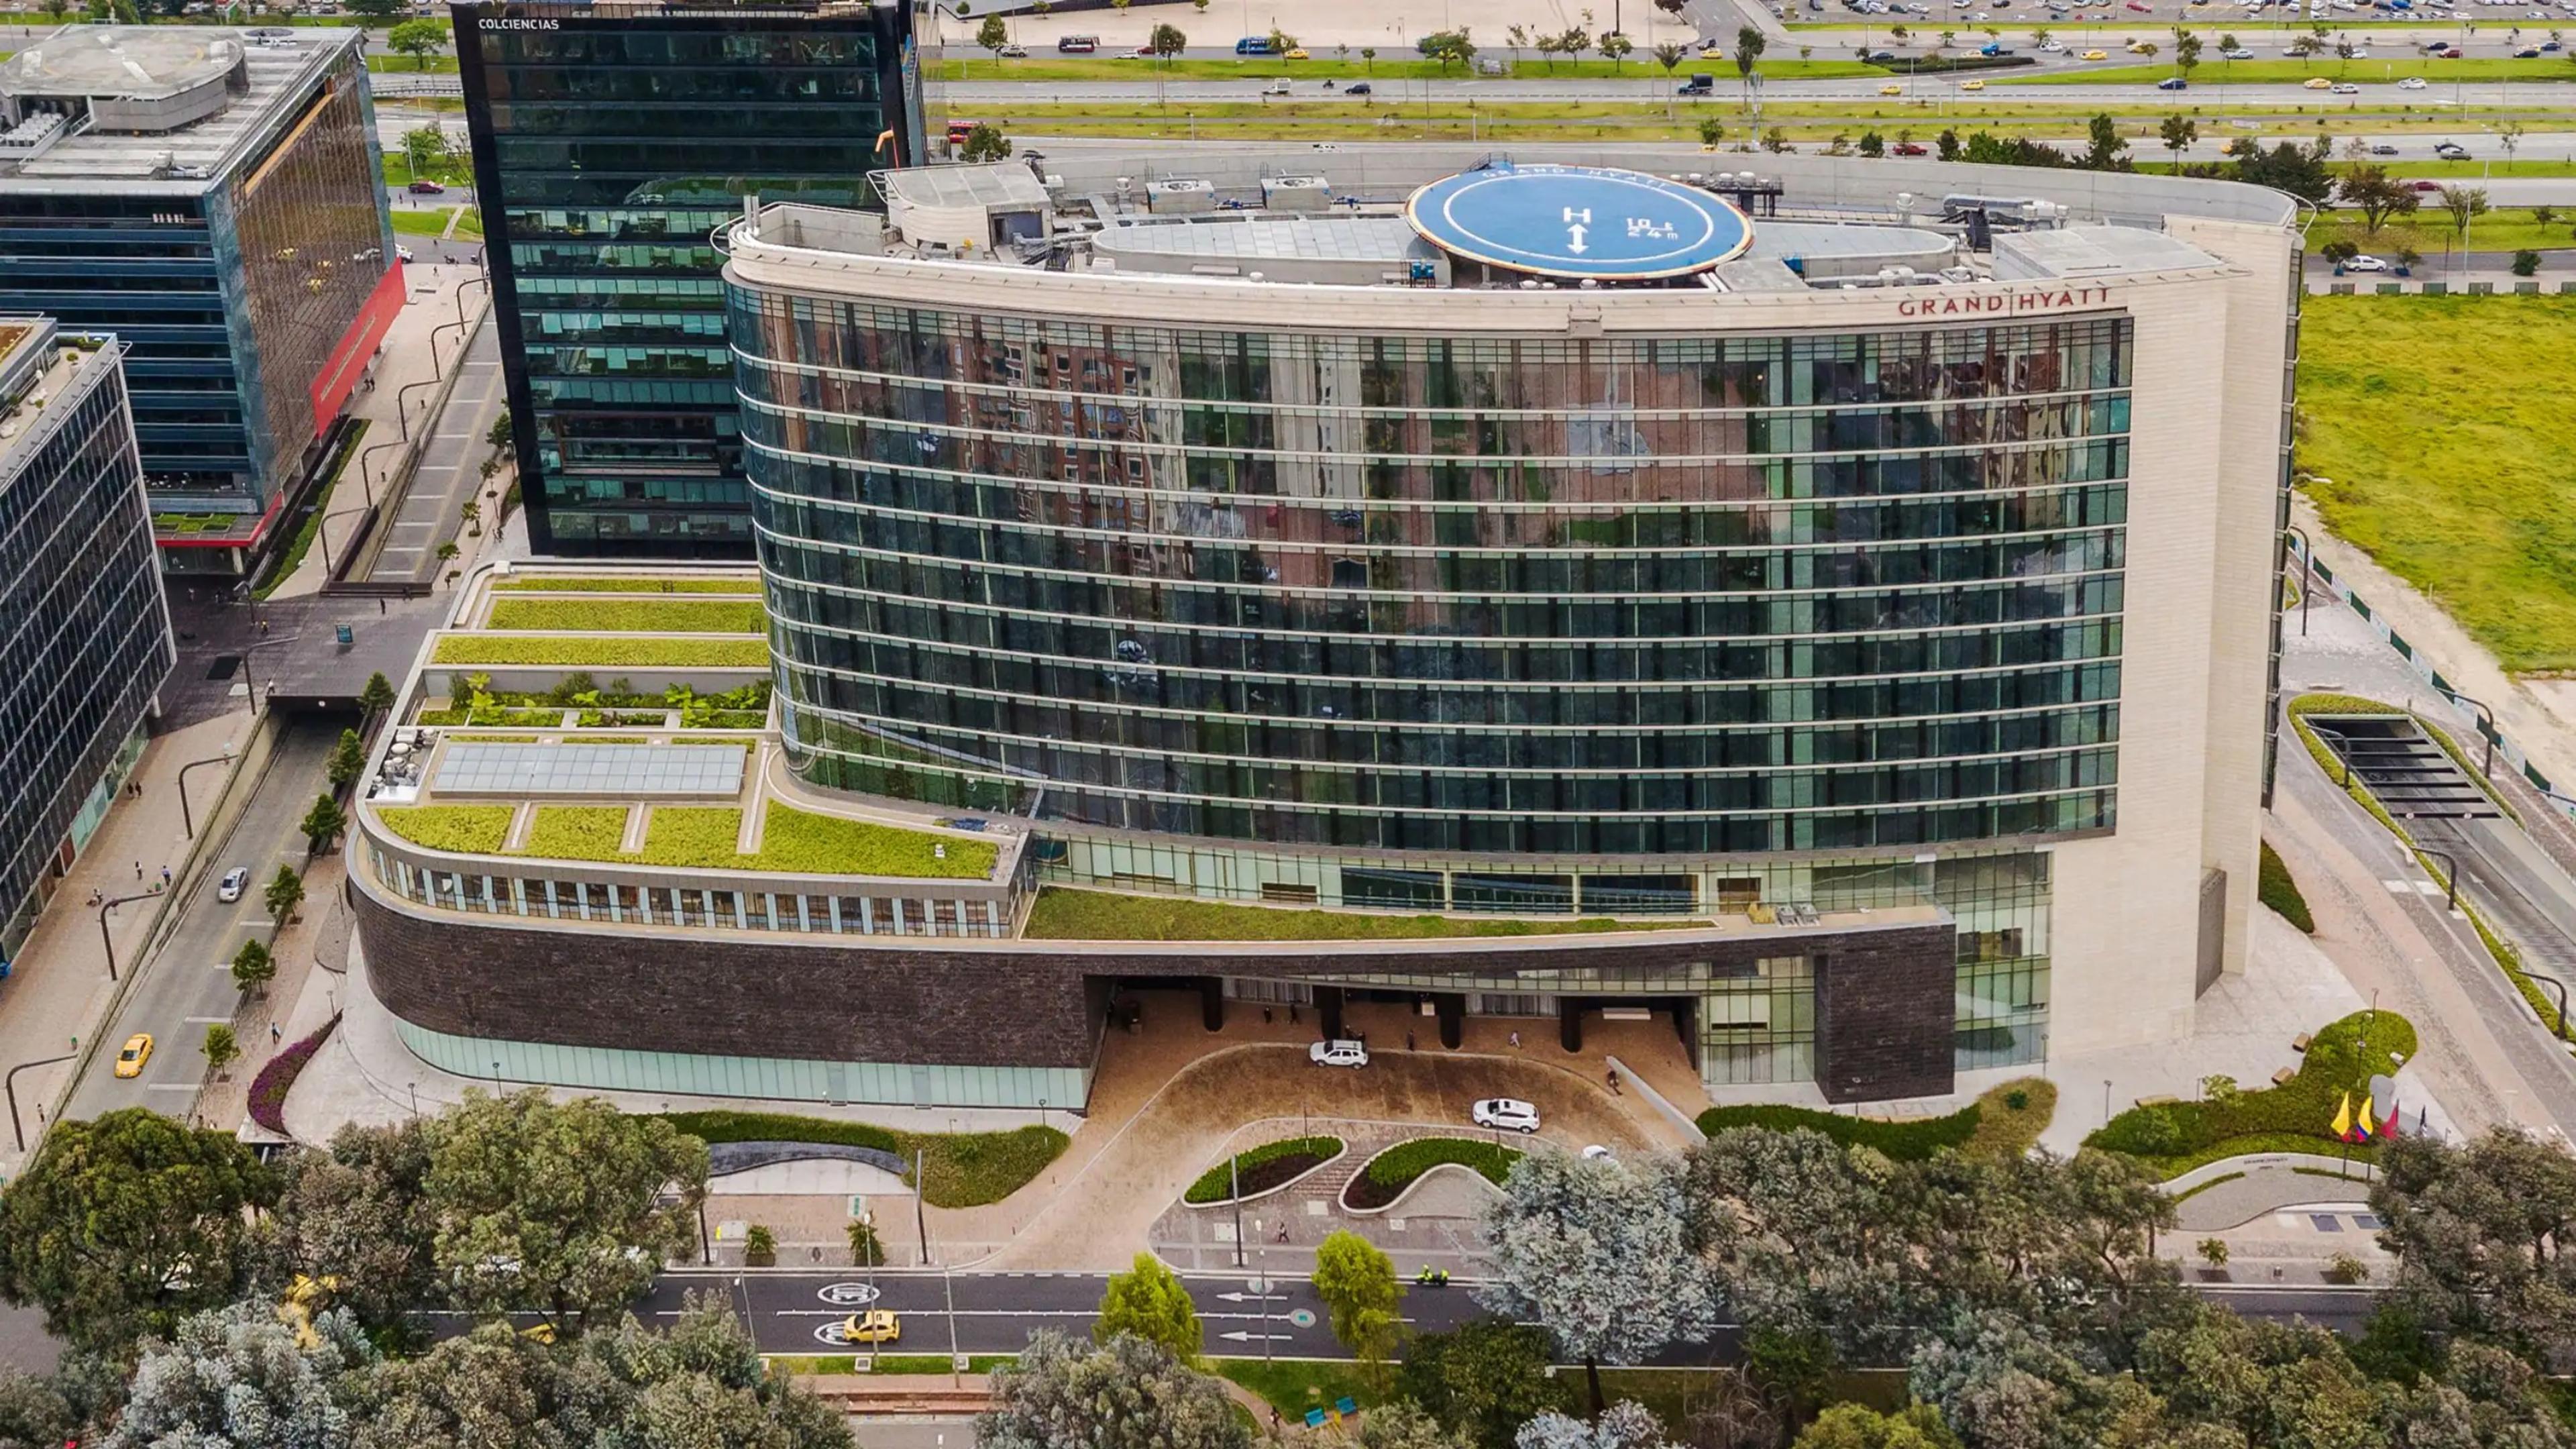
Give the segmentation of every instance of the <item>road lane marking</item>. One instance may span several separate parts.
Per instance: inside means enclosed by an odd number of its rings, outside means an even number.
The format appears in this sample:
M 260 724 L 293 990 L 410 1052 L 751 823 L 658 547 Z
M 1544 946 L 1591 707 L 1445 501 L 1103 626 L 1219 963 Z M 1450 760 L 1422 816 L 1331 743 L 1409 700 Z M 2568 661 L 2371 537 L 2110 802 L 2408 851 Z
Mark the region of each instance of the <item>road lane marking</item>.
M 198 1086 L 191 1084 L 150 1083 L 145 1085 L 145 1090 L 150 1091 L 183 1092 L 194 1092 L 198 1090 Z

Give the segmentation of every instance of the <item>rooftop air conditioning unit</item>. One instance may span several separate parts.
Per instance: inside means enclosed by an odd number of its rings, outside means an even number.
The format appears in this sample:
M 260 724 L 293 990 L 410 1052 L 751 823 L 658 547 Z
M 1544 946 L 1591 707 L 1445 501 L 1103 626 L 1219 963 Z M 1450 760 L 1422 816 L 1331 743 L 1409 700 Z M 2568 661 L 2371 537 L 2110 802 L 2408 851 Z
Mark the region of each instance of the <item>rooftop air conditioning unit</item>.
M 1212 213 L 1216 208 L 1215 187 L 1205 178 L 1177 178 L 1148 182 L 1146 187 L 1148 211 L 1157 215 L 1191 215 Z
M 1319 175 L 1268 177 L 1262 183 L 1264 208 L 1275 211 L 1302 212 L 1324 212 L 1331 207 L 1331 192 L 1327 178 Z

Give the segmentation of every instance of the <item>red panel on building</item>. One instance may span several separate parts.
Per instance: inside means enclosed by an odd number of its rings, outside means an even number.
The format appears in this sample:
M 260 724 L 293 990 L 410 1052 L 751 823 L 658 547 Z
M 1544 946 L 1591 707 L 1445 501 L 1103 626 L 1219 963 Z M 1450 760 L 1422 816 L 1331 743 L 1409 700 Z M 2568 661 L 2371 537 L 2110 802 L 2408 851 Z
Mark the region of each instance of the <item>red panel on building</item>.
M 309 393 L 313 407 L 315 436 L 320 437 L 338 417 L 407 298 L 404 265 L 397 259 L 387 270 L 315 378 Z

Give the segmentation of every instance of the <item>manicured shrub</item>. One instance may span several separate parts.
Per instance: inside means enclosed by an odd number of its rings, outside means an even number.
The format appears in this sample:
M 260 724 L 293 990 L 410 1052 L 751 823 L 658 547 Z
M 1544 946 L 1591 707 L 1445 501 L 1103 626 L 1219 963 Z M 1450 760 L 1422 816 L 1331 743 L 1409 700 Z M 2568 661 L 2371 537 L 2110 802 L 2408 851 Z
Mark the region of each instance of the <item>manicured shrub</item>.
M 1846 1146 L 1867 1146 L 1896 1161 L 1924 1161 L 1943 1148 L 1963 1148 L 1975 1134 L 1983 1109 L 1974 1103 L 1958 1111 L 1937 1117 L 1887 1122 L 1779 1104 L 1762 1104 L 1710 1108 L 1696 1119 L 1701 1131 L 1711 1136 L 1733 1127 L 1753 1127 L 1782 1132 L 1803 1129 L 1818 1132 Z
M 770 657 L 766 638 L 711 637 L 685 638 L 638 637 L 624 638 L 489 634 L 452 634 L 439 640 L 432 662 L 443 665 L 489 665 L 660 668 L 768 667 Z
M 1280 1186 L 1340 1154 L 1346 1146 L 1342 1140 L 1328 1135 L 1287 1139 L 1252 1148 L 1207 1170 L 1184 1194 L 1185 1202 L 1203 1205 L 1231 1200 L 1236 1182 L 1246 1197 Z
M 1346 1206 L 1365 1209 L 1385 1206 L 1429 1169 L 1446 1163 L 1469 1167 L 1499 1186 L 1524 1153 L 1488 1141 L 1442 1137 L 1409 1139 L 1376 1155 L 1344 1191 Z
M 264 1065 L 256 1075 L 249 1090 L 248 1111 L 253 1120 L 265 1129 L 282 1135 L 286 1133 L 282 1112 L 283 1104 L 299 1074 L 327 1041 L 341 1018 L 335 1014 L 313 1033 L 285 1048 Z
M 576 593 L 608 592 L 758 595 L 762 589 L 758 579 L 696 578 L 661 579 L 637 576 L 601 577 L 549 577 L 521 575 L 496 581 L 492 587 L 497 592 Z
M 2411 1060 L 2417 1047 L 2416 1031 L 2406 1019 L 2391 1011 L 2355 1013 L 2316 1032 L 2296 1076 L 2286 1084 L 2261 1090 L 2237 1092 L 2205 1100 L 2168 1103 L 2123 1111 L 2085 1140 L 2087 1146 L 2148 1158 L 2178 1158 L 2201 1153 L 2233 1139 L 2283 1134 L 2314 1139 L 2320 1150 L 2334 1146 L 2330 1125 L 2348 1093 L 2356 1110 L 2373 1074 L 2394 1074 L 2401 1058 Z
M 1007 1131 L 954 1134 L 915 1134 L 854 1122 L 722 1109 L 663 1114 L 677 1128 L 706 1142 L 785 1141 L 868 1147 L 888 1152 L 909 1163 L 919 1151 L 923 1165 L 922 1195 L 930 1205 L 946 1207 L 970 1207 L 1000 1201 L 1031 1181 L 1061 1154 L 1070 1140 L 1060 1129 L 1033 1125 Z
M 2314 934 L 2315 926 L 2308 905 L 2285 864 L 2271 845 L 2265 841 L 2260 847 L 2258 894 L 2261 904 L 2273 910 L 2304 933 Z

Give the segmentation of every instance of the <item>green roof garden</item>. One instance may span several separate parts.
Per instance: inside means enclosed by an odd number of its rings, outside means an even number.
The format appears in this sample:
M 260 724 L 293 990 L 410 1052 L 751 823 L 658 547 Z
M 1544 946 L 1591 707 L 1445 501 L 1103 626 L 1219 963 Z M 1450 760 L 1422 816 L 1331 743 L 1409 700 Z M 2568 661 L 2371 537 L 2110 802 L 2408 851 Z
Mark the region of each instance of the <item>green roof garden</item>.
M 764 634 L 766 627 L 765 606 L 756 599 L 502 598 L 491 603 L 486 627 L 493 630 L 624 632 L 659 634 Z
M 439 640 L 431 660 L 436 665 L 504 666 L 555 666 L 581 668 L 766 668 L 770 661 L 766 638 L 720 637 L 600 637 L 594 636 L 474 634 L 448 634 Z
M 804 811 L 773 801 L 766 812 L 757 849 L 747 854 L 737 850 L 743 814 L 738 808 L 652 806 L 641 852 L 622 851 L 629 806 L 544 806 L 536 810 L 526 845 L 515 851 L 503 850 L 514 808 L 506 805 L 378 806 L 377 816 L 394 835 L 427 848 L 458 853 L 772 873 L 982 880 L 992 875 L 1000 852 L 993 842 L 956 838 Z
M 492 582 L 495 592 L 759 595 L 762 589 L 758 578 L 678 578 L 664 579 L 636 576 L 612 576 L 552 577 L 518 575 Z

